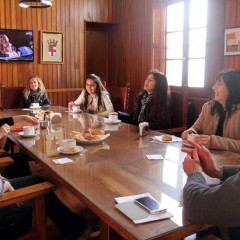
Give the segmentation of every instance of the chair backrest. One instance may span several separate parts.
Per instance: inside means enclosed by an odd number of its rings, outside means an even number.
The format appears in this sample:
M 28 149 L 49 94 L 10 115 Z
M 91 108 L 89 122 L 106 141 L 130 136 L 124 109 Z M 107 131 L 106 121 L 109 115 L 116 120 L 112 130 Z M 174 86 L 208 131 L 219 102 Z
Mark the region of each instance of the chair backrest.
M 23 93 L 24 87 L 1 87 L 1 97 L 2 109 L 13 109 L 18 107 L 20 97 L 21 97 Z
M 110 86 L 106 86 L 106 90 L 109 92 L 111 101 L 112 101 L 113 106 L 115 111 L 119 111 L 126 112 L 128 111 L 128 106 L 129 92 L 129 88 L 127 87 L 122 87 Z
M 184 93 L 185 92 L 176 92 L 174 91 L 170 93 L 172 104 L 172 126 L 173 128 L 178 127 L 186 127 L 187 123 L 187 98 Z

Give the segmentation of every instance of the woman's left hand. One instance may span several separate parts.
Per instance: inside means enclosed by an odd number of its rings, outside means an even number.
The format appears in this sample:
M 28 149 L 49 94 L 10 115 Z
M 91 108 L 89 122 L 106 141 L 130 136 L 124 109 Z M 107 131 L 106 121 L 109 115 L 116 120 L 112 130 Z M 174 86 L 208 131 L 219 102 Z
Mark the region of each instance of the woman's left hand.
M 207 148 L 211 147 L 210 146 L 211 136 L 207 135 L 200 135 L 198 136 L 197 136 L 194 138 L 194 142 L 200 145 L 202 145 L 206 147 Z

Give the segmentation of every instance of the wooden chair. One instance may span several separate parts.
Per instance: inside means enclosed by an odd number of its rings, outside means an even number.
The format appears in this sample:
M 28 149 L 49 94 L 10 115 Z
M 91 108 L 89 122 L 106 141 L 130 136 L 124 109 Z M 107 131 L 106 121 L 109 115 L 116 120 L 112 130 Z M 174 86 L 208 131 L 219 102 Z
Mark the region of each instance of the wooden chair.
M 33 200 L 33 216 L 32 220 L 33 222 L 32 227 L 32 231 L 19 238 L 19 240 L 28 240 L 32 239 L 37 240 L 35 239 L 43 240 L 47 239 L 46 222 L 44 202 L 44 196 L 54 190 L 55 186 L 49 182 L 45 182 L 37 184 L 31 186 L 19 189 L 12 192 L 7 192 L 2 196 L 0 196 L 0 208 L 3 207 L 21 202 L 28 200 Z M 0 158 L 0 167 L 4 167 L 14 162 L 9 156 L 4 158 Z
M 128 106 L 129 92 L 129 88 L 127 87 L 122 87 L 110 86 L 106 86 L 106 90 L 109 92 L 110 96 L 110 98 L 114 107 L 114 110 L 117 111 L 128 112 Z
M 1 87 L 1 97 L 2 109 L 11 109 L 18 108 L 19 100 L 23 93 L 24 87 Z
M 170 94 L 172 102 L 171 101 L 172 111 L 172 128 L 159 130 L 160 131 L 164 133 L 171 134 L 179 135 L 184 131 L 186 130 L 187 124 L 187 94 L 184 92 L 182 92 L 172 91 Z

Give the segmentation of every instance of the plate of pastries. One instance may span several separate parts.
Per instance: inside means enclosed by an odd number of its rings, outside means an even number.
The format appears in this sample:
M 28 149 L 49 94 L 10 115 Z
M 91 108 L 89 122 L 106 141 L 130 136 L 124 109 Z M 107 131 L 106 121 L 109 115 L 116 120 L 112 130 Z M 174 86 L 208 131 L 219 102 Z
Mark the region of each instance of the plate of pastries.
M 53 111 L 47 110 L 42 110 L 38 112 L 35 116 L 37 119 L 42 120 L 44 119 L 44 114 L 46 119 L 50 119 L 50 113 L 54 112 Z
M 82 144 L 94 144 L 101 143 L 107 138 L 111 135 L 109 134 L 105 134 L 104 130 L 99 128 L 92 128 L 83 132 L 73 131 L 71 131 L 70 136 L 74 139 L 75 139 L 77 143 Z

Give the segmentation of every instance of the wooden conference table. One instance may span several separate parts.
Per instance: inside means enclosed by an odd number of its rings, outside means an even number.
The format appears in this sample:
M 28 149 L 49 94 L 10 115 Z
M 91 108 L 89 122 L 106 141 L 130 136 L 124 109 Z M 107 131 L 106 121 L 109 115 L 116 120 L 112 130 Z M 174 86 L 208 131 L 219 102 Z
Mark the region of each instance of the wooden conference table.
M 51 107 L 50 110 L 62 113 L 62 128 L 65 138 L 69 138 L 71 130 L 82 131 L 92 127 L 100 127 L 111 134 L 103 143 L 92 145 L 81 145 L 85 148 L 82 153 L 74 155 L 64 155 L 60 154 L 55 157 L 47 157 L 46 152 L 46 143 L 45 136 L 50 130 L 41 130 L 39 136 L 32 138 L 21 138 L 17 132 L 9 133 L 9 138 L 17 144 L 38 163 L 50 176 L 80 199 L 84 201 L 88 208 L 92 210 L 95 214 L 99 216 L 103 223 L 102 239 L 109 239 L 109 234 L 108 227 L 112 228 L 121 236 L 125 239 L 180 239 L 207 227 L 201 224 L 197 224 L 183 223 L 181 202 L 183 187 L 186 181 L 186 176 L 182 169 L 182 162 L 185 156 L 181 151 L 182 142 L 168 143 L 151 142 L 151 137 L 162 133 L 150 130 L 148 135 L 144 137 L 139 137 L 138 131 L 137 127 L 122 123 L 115 125 L 104 124 L 104 119 L 96 116 L 83 113 L 73 114 L 66 112 L 67 109 L 62 107 Z M 174 215 L 173 218 L 164 220 L 135 225 L 132 221 L 115 208 L 116 203 L 114 198 L 122 196 L 141 194 L 147 192 L 151 193 L 158 200 L 167 206 L 168 210 Z M 221 164 L 237 164 L 239 160 L 239 155 L 233 153 L 221 151 L 212 152 L 216 160 Z M 1 113 L 1 117 L 5 117 L 22 114 L 32 114 L 31 111 L 26 111 L 19 109 L 9 109 Z M 55 164 L 52 160 L 63 157 L 68 157 L 75 161 L 71 164 L 59 165 Z M 146 154 L 161 154 L 165 160 L 148 160 Z

